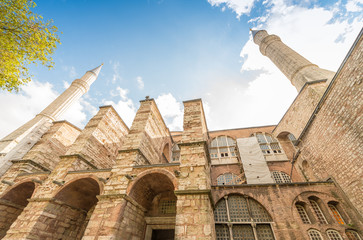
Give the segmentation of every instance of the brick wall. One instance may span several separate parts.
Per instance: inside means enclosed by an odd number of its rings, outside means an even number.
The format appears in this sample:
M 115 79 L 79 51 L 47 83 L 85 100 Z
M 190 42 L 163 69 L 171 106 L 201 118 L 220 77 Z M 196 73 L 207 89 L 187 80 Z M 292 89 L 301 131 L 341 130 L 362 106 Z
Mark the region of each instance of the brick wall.
M 333 177 L 348 196 L 353 205 L 363 214 L 363 190 L 362 175 L 363 163 L 362 159 L 363 145 L 362 137 L 363 127 L 363 119 L 362 115 L 363 109 L 363 87 L 362 89 L 363 49 L 362 38 L 361 36 L 355 47 L 338 74 L 316 116 L 310 125 L 299 146 L 301 149 L 301 157 L 298 164 L 301 166 L 303 160 L 306 160 L 314 173 L 320 179 L 325 179 L 329 177 Z

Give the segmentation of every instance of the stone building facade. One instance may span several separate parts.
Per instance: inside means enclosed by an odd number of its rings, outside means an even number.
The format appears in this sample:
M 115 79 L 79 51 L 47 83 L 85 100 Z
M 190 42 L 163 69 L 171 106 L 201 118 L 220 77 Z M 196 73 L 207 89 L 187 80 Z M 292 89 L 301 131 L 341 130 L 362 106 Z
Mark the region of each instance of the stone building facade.
M 278 125 L 212 131 L 208 130 L 201 99 L 185 101 L 183 132 L 170 132 L 163 119 L 153 98 L 142 100 L 132 125 L 129 129 L 112 106 L 103 106 L 82 130 L 66 121 L 55 121 L 64 107 L 87 90 L 100 71 L 100 67 L 90 71 L 45 110 L 30 122 L 0 141 L 1 160 L 0 209 L 0 239 L 81 239 L 88 240 L 123 239 L 127 240 L 174 239 L 194 240 L 213 239 L 255 239 L 262 240 L 285 239 L 318 240 L 363 239 L 363 206 L 362 181 L 363 123 L 362 78 L 363 60 L 362 31 L 336 73 L 321 69 L 304 58 L 283 43 L 278 36 L 253 30 L 252 34 L 262 53 L 271 59 L 300 92 Z

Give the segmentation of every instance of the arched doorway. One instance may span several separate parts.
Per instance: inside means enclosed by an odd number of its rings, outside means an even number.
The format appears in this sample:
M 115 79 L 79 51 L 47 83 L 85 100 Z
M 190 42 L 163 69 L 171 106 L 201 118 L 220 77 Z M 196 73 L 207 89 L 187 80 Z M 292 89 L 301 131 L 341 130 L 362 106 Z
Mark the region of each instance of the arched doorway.
M 129 196 L 133 199 L 145 209 L 144 218 L 144 240 L 168 240 L 174 239 L 175 220 L 176 212 L 176 201 L 177 199 L 174 193 L 174 185 L 170 179 L 165 175 L 161 173 L 149 173 L 136 181 L 131 190 Z
M 35 184 L 32 182 L 24 182 L 12 188 L 3 195 L 0 199 L 0 239 L 5 236 L 7 231 L 11 225 L 21 213 L 28 203 L 28 199 L 31 198 L 35 188 Z

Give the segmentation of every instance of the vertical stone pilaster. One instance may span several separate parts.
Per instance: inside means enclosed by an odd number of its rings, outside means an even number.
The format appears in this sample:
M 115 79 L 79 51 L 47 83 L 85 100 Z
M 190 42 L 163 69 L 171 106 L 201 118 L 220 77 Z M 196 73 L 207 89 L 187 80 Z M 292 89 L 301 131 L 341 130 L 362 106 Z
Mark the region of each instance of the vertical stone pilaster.
M 215 232 L 213 210 L 211 202 L 210 177 L 210 161 L 207 146 L 208 132 L 201 99 L 184 102 L 184 130 L 182 136 L 182 143 L 179 144 L 181 157 L 180 158 L 180 172 L 178 189 L 174 192 L 177 196 L 177 211 L 176 216 L 175 239 L 215 239 Z

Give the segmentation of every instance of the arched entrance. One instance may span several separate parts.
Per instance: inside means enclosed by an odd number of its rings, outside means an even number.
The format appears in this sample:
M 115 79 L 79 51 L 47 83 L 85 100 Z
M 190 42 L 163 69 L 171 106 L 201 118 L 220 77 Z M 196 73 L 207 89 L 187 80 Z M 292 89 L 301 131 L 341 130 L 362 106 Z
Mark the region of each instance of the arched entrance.
M 145 209 L 144 218 L 144 223 L 146 227 L 144 227 L 144 240 L 165 240 L 174 239 L 175 220 L 176 212 L 176 201 L 177 199 L 174 193 L 174 185 L 170 179 L 165 175 L 161 173 L 149 173 L 136 181 L 131 190 L 129 196 L 133 199 Z
M 28 203 L 28 199 L 31 198 L 35 188 L 35 184 L 32 182 L 24 182 L 12 188 L 3 195 L 0 199 L 0 239 L 5 236 L 7 231 L 11 225 L 21 213 Z

